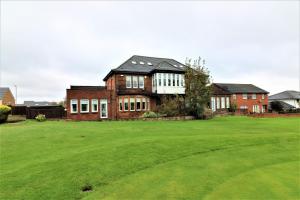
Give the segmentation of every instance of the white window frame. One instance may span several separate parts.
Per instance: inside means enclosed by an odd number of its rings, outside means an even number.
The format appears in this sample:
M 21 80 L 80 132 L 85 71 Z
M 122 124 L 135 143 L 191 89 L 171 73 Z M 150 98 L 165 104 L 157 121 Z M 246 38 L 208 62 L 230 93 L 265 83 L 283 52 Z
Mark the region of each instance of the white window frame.
M 136 111 L 141 111 L 142 109 L 141 101 L 142 103 L 141 98 L 137 97 L 139 98 L 136 98 L 135 107 L 136 105 Z M 138 108 L 137 104 L 138 106 L 138 102 L 140 106 L 139 110 Z
M 168 76 L 167 81 L 168 79 L 167 84 L 168 82 L 167 86 L 169 87 L 172 85 L 171 78 L 171 74 L 167 74 L 167 78 Z
M 128 75 L 127 74 L 125 79 L 127 80 L 125 80 L 126 84 L 126 88 L 132 88 L 132 76 Z
M 247 94 L 242 94 L 242 99 L 246 100 L 247 98 Z
M 100 118 L 108 118 L 108 100 L 106 99 L 100 99 Z M 105 104 L 105 108 L 106 112 L 105 114 L 107 115 L 103 116 L 102 113 L 102 104 Z
M 175 87 L 176 85 L 176 77 L 174 73 L 172 75 L 172 86 Z
M 138 78 L 138 82 L 139 88 L 144 89 L 144 76 L 139 76 Z
M 262 95 L 262 99 L 264 100 L 265 99 L 265 95 L 263 93 Z
M 146 110 L 147 108 L 146 102 L 146 98 L 142 98 L 142 104 L 141 108 L 142 110 Z M 145 107 L 143 109 L 143 105 L 144 103 Z
M 129 107 L 130 111 L 135 111 L 135 98 L 131 97 L 129 103 L 130 101 L 129 105 L 130 103 L 130 109 Z M 132 107 L 132 102 L 134 106 L 133 105 L 133 110 Z
M 167 76 L 166 78 L 167 74 L 165 73 L 163 73 L 163 86 L 167 86 Z
M 132 88 L 138 88 L 138 76 L 132 76 Z M 136 84 L 135 86 L 135 82 L 136 80 Z
M 123 111 L 124 107 L 123 102 L 123 100 L 121 96 L 119 99 L 119 111 Z M 121 109 L 121 107 L 122 107 L 122 108 Z
M 225 109 L 225 97 L 221 97 L 221 109 Z
M 230 108 L 230 98 L 228 97 L 226 97 L 226 108 Z
M 217 103 L 216 108 L 219 109 L 220 109 L 220 98 L 218 97 L 216 97 L 216 101 Z
M 214 113 L 216 110 L 216 106 L 215 103 L 216 105 L 215 98 L 215 97 L 211 97 L 211 108 Z
M 70 102 L 70 112 L 73 113 L 78 113 L 78 100 L 76 99 L 71 99 Z M 73 110 L 73 105 L 76 104 L 76 111 Z
M 91 102 L 91 108 L 92 112 L 98 112 L 98 108 L 99 110 L 98 105 L 98 99 L 92 99 Z M 97 105 L 97 109 L 95 111 L 94 109 L 94 105 Z
M 80 113 L 89 113 L 89 109 L 90 111 L 89 106 L 89 99 L 80 99 Z M 82 111 L 82 105 L 85 105 L 83 104 L 87 104 L 87 111 Z
M 129 109 L 129 99 L 130 98 L 126 97 L 124 99 L 124 111 L 128 111 Z M 127 110 L 126 108 L 125 104 L 126 105 L 127 102 Z
M 236 99 L 236 94 L 233 94 L 232 97 L 235 101 Z
M 176 74 L 176 85 L 178 88 L 180 83 L 179 78 L 179 74 Z
M 161 73 L 158 73 L 158 86 L 162 86 Z
M 181 76 L 181 87 L 184 87 L 184 75 L 181 74 L 180 78 Z
M 252 94 L 252 99 L 256 99 L 256 94 L 254 94 L 256 93 Z

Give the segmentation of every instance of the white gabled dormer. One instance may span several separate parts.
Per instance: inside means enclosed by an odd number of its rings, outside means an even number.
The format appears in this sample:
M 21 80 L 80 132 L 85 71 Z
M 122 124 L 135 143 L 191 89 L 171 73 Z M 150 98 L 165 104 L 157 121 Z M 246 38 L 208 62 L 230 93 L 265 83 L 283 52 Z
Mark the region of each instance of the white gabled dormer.
M 184 74 L 180 73 L 167 73 L 163 72 L 161 73 L 154 73 L 152 76 L 152 91 L 153 93 L 162 94 L 185 94 L 185 85 Z

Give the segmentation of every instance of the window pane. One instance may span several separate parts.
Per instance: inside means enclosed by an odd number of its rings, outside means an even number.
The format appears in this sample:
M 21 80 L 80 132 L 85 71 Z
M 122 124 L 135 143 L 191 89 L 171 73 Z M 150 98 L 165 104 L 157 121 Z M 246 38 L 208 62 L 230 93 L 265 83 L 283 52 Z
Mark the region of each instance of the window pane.
M 136 101 L 136 110 L 141 110 L 141 102 L 140 98 L 137 98 Z
M 161 86 L 161 74 L 159 72 L 158 77 L 158 85 Z
M 98 100 L 96 99 L 92 99 L 92 112 L 98 112 Z
M 128 111 L 128 98 L 124 98 L 124 111 Z
M 168 76 L 168 86 L 171 86 L 171 74 L 167 74 Z
M 130 98 L 130 110 L 133 111 L 135 110 L 135 102 L 134 98 Z
M 136 76 L 132 76 L 133 89 L 134 88 L 138 88 L 138 77 Z
M 243 99 L 247 99 L 247 94 L 244 94 L 242 95 Z
M 122 98 L 119 98 L 119 110 L 122 111 L 123 109 L 123 105 Z
M 221 97 L 221 108 L 224 109 L 225 107 L 225 97 Z
M 139 76 L 139 88 L 144 88 L 144 76 Z
M 184 77 L 185 76 L 181 75 L 180 76 L 181 81 L 180 79 L 181 83 L 182 88 L 184 86 L 184 82 L 182 81 L 184 81 Z
M 173 86 L 175 86 L 175 74 L 172 74 L 173 80 L 172 78 Z
M 83 100 L 80 100 L 81 108 L 81 112 L 89 112 L 89 100 L 85 99 L 81 99 Z
M 126 88 L 131 88 L 132 87 L 131 84 L 131 78 L 132 80 L 131 76 L 126 76 Z
M 229 97 L 226 97 L 226 108 L 230 108 L 230 104 Z
M 163 77 L 163 86 L 166 86 L 166 74 L 164 72 Z
M 146 109 L 146 100 L 147 99 L 143 98 L 142 107 L 143 111 L 144 110 Z
M 178 87 L 179 85 L 179 74 L 176 74 L 176 81 Z
M 78 100 L 76 99 L 74 99 L 70 101 L 70 105 L 71 113 L 77 113 L 78 111 L 77 112 L 78 104 Z

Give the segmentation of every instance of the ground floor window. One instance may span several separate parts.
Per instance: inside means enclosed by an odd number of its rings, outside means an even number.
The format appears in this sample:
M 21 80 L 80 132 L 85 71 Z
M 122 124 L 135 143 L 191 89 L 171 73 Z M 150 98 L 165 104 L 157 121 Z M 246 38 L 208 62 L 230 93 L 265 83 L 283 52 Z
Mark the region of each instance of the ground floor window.
M 259 105 L 253 105 L 252 111 L 255 113 L 260 113 L 260 110 Z
M 136 110 L 139 111 L 141 110 L 141 99 L 140 98 L 136 98 Z
M 89 111 L 89 100 L 87 99 L 81 99 L 80 102 L 80 112 L 83 113 L 88 113 Z
M 221 97 L 221 108 L 224 109 L 225 107 L 225 97 Z
M 107 118 L 108 116 L 108 110 L 107 99 L 101 99 L 100 101 L 101 115 L 100 114 L 101 118 Z
M 217 107 L 216 105 L 217 109 L 220 109 L 220 98 L 218 97 L 216 98 L 217 102 Z
M 70 107 L 71 113 L 77 113 L 78 111 L 78 100 L 77 99 L 74 99 L 70 100 Z
M 211 97 L 211 108 L 213 112 L 216 111 L 215 101 L 215 97 Z
M 92 112 L 98 112 L 98 99 L 92 99 Z
M 142 100 L 142 110 L 146 110 L 146 99 L 144 97 Z
M 119 111 L 123 111 L 123 105 L 122 98 L 119 98 Z
M 134 98 L 130 98 L 130 111 L 134 111 L 135 109 L 135 99 Z
M 230 108 L 230 101 L 229 97 L 226 97 L 226 108 Z
M 124 98 L 124 111 L 128 111 L 129 107 L 128 98 Z

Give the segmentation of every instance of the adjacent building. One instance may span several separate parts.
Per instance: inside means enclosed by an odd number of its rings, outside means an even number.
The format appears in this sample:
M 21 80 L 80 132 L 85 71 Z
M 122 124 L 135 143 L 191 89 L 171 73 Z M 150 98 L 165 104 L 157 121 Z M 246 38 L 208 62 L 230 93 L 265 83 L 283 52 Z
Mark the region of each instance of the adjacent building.
M 156 106 L 160 103 L 160 99 L 162 95 L 185 95 L 185 83 L 184 76 L 185 70 L 185 65 L 173 59 L 141 56 L 134 55 L 118 67 L 110 71 L 104 78 L 105 86 L 71 86 L 67 91 L 67 118 L 77 120 L 119 119 L 138 118 L 146 111 L 155 110 Z
M 0 87 L 0 105 L 7 105 L 14 106 L 15 104 L 15 100 L 13 95 L 11 91 L 8 87 Z
M 298 91 L 286 90 L 288 91 L 285 91 L 269 96 L 269 102 L 277 101 L 284 102 L 283 105 L 287 104 L 289 104 L 284 107 L 291 108 L 300 108 L 300 92 Z M 289 105 L 291 106 L 288 106 Z
M 227 112 L 231 107 L 235 106 L 238 111 L 249 113 L 263 113 L 267 111 L 268 107 L 268 92 L 254 85 L 250 84 L 240 84 L 218 83 L 212 83 L 212 90 L 213 90 L 210 104 L 213 112 Z

